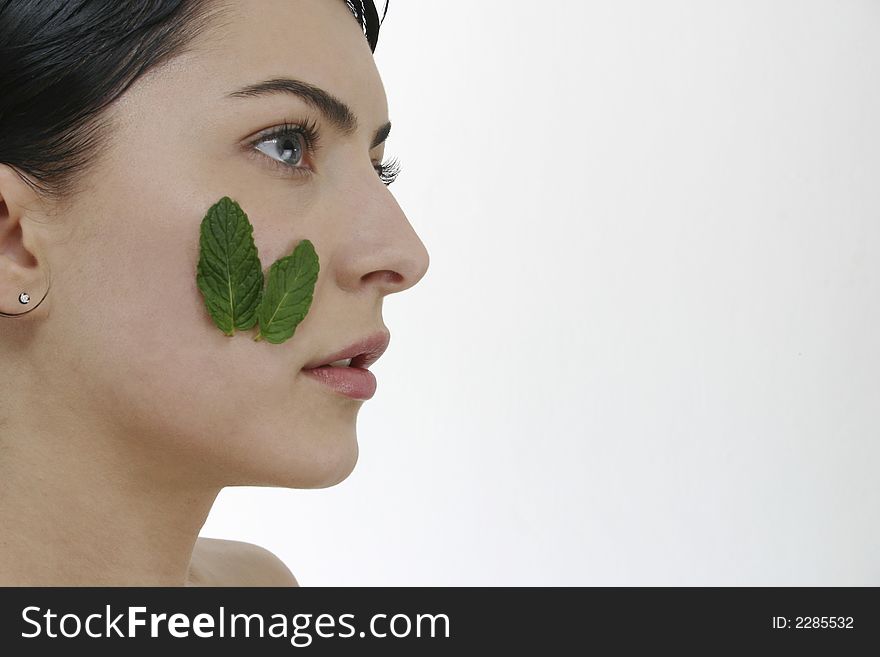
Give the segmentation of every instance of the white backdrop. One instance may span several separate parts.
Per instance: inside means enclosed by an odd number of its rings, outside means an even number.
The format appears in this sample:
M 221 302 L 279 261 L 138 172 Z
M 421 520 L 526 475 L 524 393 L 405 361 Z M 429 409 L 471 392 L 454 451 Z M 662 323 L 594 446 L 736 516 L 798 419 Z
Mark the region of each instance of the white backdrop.
M 832 0 L 522 2 L 391 1 L 376 53 L 394 127 L 385 153 L 398 156 L 404 169 L 392 189 L 431 254 L 430 270 L 418 286 L 384 301 L 392 347 L 373 368 L 380 386 L 358 415 L 360 462 L 347 481 L 323 490 L 232 488 L 222 492 L 202 535 L 249 541 L 270 548 L 288 564 L 303 585 L 880 585 L 880 38 L 880 2 Z

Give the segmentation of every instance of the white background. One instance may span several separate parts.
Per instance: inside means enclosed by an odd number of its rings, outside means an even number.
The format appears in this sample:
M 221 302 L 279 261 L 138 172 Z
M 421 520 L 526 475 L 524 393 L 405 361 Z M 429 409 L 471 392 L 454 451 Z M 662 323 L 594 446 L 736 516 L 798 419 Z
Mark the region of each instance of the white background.
M 392 0 L 376 51 L 394 127 L 385 153 L 399 157 L 404 169 L 392 189 L 431 254 L 430 270 L 418 286 L 384 301 L 392 347 L 373 368 L 380 386 L 358 415 L 360 462 L 347 481 L 323 490 L 224 489 L 202 535 L 256 542 L 281 556 L 304 585 L 880 585 L 880 31 L 880 1 L 812 1 L 414 2 Z

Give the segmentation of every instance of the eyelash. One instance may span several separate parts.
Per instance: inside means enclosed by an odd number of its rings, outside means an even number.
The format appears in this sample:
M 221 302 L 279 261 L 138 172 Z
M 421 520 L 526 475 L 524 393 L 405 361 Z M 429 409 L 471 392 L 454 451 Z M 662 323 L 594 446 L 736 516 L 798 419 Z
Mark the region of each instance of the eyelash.
M 251 142 L 252 151 L 256 157 L 263 156 L 269 160 L 269 164 L 287 174 L 306 176 L 311 175 L 311 171 L 303 167 L 291 165 L 271 157 L 255 148 L 263 142 L 290 136 L 301 136 L 306 151 L 311 154 L 316 153 L 319 147 L 320 137 L 317 125 L 314 119 L 310 119 L 304 123 L 300 124 L 286 121 L 282 124 L 264 133 Z M 387 186 L 394 182 L 401 171 L 401 167 L 397 158 L 392 158 L 391 160 L 374 165 L 382 182 Z

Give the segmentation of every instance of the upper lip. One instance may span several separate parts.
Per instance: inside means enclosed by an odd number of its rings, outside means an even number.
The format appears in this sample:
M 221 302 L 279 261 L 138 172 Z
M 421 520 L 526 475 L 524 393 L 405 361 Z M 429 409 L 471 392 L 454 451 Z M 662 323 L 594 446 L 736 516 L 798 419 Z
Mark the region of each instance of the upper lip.
M 365 369 L 382 355 L 389 345 L 391 334 L 387 331 L 380 331 L 360 339 L 346 347 L 334 353 L 316 358 L 304 365 L 302 369 L 311 369 L 337 361 L 345 359 L 352 358 L 351 366 Z

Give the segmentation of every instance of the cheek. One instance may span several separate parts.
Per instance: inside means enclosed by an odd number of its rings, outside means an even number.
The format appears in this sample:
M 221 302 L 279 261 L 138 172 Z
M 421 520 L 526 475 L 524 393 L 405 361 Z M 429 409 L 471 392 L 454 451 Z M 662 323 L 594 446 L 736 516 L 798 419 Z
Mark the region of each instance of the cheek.
M 253 342 L 252 330 L 227 337 L 199 315 L 171 322 L 152 322 L 149 326 L 134 321 L 119 307 L 116 336 L 105 334 L 106 343 L 88 369 L 94 373 L 90 404 L 95 415 L 109 421 L 109 431 L 144 447 L 152 458 L 183 468 L 195 477 L 215 478 L 224 485 L 239 483 L 290 485 L 319 485 L 324 473 L 339 470 L 338 460 L 349 461 L 354 415 L 352 409 L 296 378 L 294 366 L 288 364 L 298 360 L 292 344 L 273 345 Z
M 272 485 L 309 488 L 329 486 L 347 477 L 357 460 L 355 423 L 359 402 L 342 400 L 297 374 L 297 365 L 308 358 L 304 353 L 305 333 L 279 345 L 252 341 L 257 329 L 239 332 L 228 338 L 213 324 L 189 266 L 180 267 L 179 261 L 186 261 L 186 254 L 169 258 L 170 248 L 152 253 L 154 263 L 166 258 L 158 267 L 134 267 L 130 263 L 147 261 L 120 257 L 104 269 L 106 275 L 113 280 L 117 302 L 102 304 L 103 312 L 81 315 L 83 342 L 77 344 L 89 354 L 86 374 L 91 383 L 84 402 L 91 407 L 91 413 L 106 422 L 109 431 L 142 446 L 151 457 L 179 468 L 190 478 L 210 480 L 223 485 Z M 136 290 L 137 294 L 125 294 L 125 289 Z
M 297 376 L 297 365 L 310 357 L 305 322 L 290 341 L 277 345 L 253 341 L 257 327 L 228 337 L 213 324 L 196 283 L 196 264 L 198 260 L 198 226 L 190 209 L 185 214 L 166 207 L 144 218 L 124 215 L 102 227 L 64 284 L 77 288 L 65 291 L 72 306 L 65 309 L 67 323 L 75 337 L 67 357 L 79 365 L 81 404 L 111 432 L 143 446 L 152 457 L 198 476 L 214 477 L 224 485 L 241 484 L 316 487 L 329 486 L 347 477 L 357 459 L 355 421 L 360 402 L 342 400 Z M 321 305 L 316 289 L 315 310 Z

